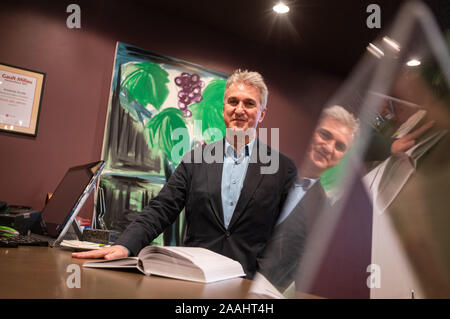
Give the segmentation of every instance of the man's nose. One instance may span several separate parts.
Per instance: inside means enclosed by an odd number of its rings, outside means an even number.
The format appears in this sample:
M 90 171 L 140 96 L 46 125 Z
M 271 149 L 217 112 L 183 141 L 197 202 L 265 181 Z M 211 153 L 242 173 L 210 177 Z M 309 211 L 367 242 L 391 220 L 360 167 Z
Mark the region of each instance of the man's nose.
M 236 107 L 235 112 L 238 113 L 243 113 L 244 111 L 244 107 L 243 102 L 239 102 L 237 106 Z
M 323 145 L 323 149 L 328 153 L 332 153 L 333 151 L 335 142 L 332 140 L 327 140 L 329 141 L 325 141 L 325 143 Z

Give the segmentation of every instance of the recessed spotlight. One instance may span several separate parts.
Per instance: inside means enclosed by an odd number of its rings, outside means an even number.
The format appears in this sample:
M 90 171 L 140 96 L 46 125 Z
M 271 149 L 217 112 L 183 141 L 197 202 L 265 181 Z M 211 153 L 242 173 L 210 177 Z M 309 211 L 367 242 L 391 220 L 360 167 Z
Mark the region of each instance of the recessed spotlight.
M 280 14 L 284 14 L 288 12 L 290 10 L 288 6 L 281 2 L 280 2 L 274 6 L 273 9 L 276 13 Z
M 401 48 L 399 43 L 393 39 L 387 36 L 384 36 L 382 40 L 392 48 L 396 51 L 399 52 Z
M 410 60 L 405 64 L 408 66 L 417 66 L 421 64 L 422 63 L 418 60 L 416 59 L 412 59 Z
M 369 45 L 365 48 L 376 57 L 380 59 L 384 56 L 384 52 L 378 47 L 375 45 L 371 43 L 369 43 Z

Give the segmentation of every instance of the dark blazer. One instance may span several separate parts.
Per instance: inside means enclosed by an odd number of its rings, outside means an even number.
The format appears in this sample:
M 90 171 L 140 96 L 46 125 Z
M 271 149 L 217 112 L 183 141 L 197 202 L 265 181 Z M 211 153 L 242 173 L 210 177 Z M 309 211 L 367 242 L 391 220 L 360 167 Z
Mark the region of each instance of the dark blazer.
M 289 286 L 295 279 L 296 273 L 305 249 L 307 238 L 321 212 L 328 208 L 329 203 L 325 191 L 318 180 L 308 191 L 285 220 L 274 229 L 274 234 L 270 239 L 263 257 L 260 262 L 260 267 L 258 271 L 262 274 L 275 286 L 283 290 Z
M 292 160 L 282 154 L 275 151 L 257 139 L 254 144 L 243 187 L 228 229 L 224 225 L 221 196 L 221 185 L 223 161 L 223 156 L 220 163 L 207 163 L 203 157 L 195 164 L 193 158 L 199 154 L 199 149 L 194 150 L 187 154 L 159 193 L 133 222 L 127 228 L 115 243 L 127 247 L 134 256 L 143 248 L 150 243 L 171 224 L 185 207 L 185 215 L 186 231 L 184 245 L 203 247 L 224 255 L 240 262 L 248 278 L 252 278 L 257 267 L 257 263 L 271 234 L 289 190 L 297 175 L 296 167 Z M 261 167 L 268 166 L 272 163 L 263 164 L 258 153 L 261 147 L 266 147 L 272 158 L 278 156 L 280 166 L 275 174 L 261 174 Z M 224 148 L 224 139 L 202 147 L 202 151 L 209 151 Z

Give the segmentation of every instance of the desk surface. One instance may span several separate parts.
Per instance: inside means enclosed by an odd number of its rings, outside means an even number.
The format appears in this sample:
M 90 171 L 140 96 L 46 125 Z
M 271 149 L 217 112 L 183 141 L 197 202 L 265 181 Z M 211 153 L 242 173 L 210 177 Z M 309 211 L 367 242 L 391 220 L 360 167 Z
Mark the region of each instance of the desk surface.
M 123 299 L 130 298 L 136 299 L 141 298 L 155 298 L 176 299 L 181 298 L 200 299 L 204 298 L 213 299 L 245 298 L 251 282 L 240 278 L 206 284 L 152 276 L 146 276 L 138 272 L 88 268 L 83 268 L 82 264 L 87 260 L 71 258 L 71 251 L 59 248 L 23 246 L 16 248 L 0 248 L 0 298 L 119 298 Z M 72 264 L 80 265 L 81 283 L 81 288 L 69 288 L 66 281 L 73 282 L 70 277 L 74 272 L 67 272 L 67 267 Z

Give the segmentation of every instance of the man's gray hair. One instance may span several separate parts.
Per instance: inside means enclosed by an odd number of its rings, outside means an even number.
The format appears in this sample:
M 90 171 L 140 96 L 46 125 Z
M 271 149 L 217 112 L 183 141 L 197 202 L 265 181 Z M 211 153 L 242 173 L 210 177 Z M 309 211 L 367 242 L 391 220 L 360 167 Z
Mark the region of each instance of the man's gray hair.
M 261 94 L 261 110 L 264 110 L 266 106 L 268 97 L 268 89 L 261 74 L 253 71 L 243 70 L 238 69 L 228 78 L 226 83 L 225 92 L 233 83 L 243 83 L 248 85 L 253 86 L 259 89 Z
M 360 127 L 359 120 L 354 117 L 352 113 L 348 112 L 344 107 L 338 105 L 334 105 L 326 108 L 322 112 L 320 120 L 327 118 L 332 118 L 340 122 L 350 129 L 354 138 L 357 135 Z

